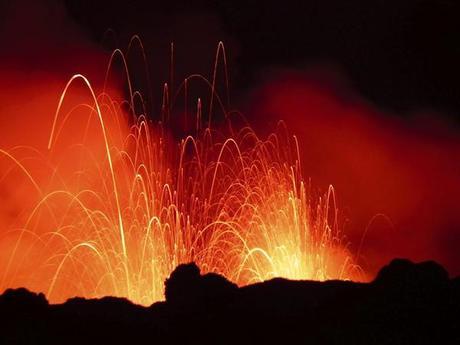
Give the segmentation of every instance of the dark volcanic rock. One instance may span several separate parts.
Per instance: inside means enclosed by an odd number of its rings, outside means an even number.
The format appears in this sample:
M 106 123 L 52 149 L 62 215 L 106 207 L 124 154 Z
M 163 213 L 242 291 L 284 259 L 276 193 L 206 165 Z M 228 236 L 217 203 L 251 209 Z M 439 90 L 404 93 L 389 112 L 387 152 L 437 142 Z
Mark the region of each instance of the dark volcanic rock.
M 223 308 L 233 301 L 238 290 L 237 285 L 229 281 L 223 276 L 213 273 L 209 273 L 201 275 L 200 270 L 195 263 L 180 264 L 165 282 L 165 292 L 166 302 L 168 306 L 175 311 L 199 313 L 205 313 L 218 312 Z
M 388 265 L 382 268 L 375 279 L 373 283 L 392 286 L 396 285 L 400 286 L 405 285 L 409 286 L 414 285 L 436 285 L 445 284 L 449 281 L 449 276 L 446 270 L 440 265 L 433 261 L 428 261 L 417 264 L 415 264 L 406 259 L 395 259 Z
M 156 303 L 148 308 L 136 305 L 125 299 L 110 297 L 89 300 L 75 297 L 60 305 L 49 305 L 43 294 L 35 294 L 23 289 L 7 290 L 0 297 L 0 344 L 263 344 L 282 344 L 286 343 L 305 344 L 460 344 L 460 278 L 450 279 L 443 267 L 433 262 L 415 264 L 407 260 L 398 259 L 383 268 L 372 283 L 357 283 L 346 281 L 294 281 L 278 278 L 265 282 L 239 288 L 220 275 L 210 273 L 201 275 L 199 268 L 193 263 L 178 266 L 165 283 L 165 302 Z
M 7 289 L 0 297 L 0 307 L 2 313 L 8 312 L 15 313 L 30 313 L 44 310 L 48 305 L 48 301 L 43 293 L 36 294 L 24 288 L 17 289 Z

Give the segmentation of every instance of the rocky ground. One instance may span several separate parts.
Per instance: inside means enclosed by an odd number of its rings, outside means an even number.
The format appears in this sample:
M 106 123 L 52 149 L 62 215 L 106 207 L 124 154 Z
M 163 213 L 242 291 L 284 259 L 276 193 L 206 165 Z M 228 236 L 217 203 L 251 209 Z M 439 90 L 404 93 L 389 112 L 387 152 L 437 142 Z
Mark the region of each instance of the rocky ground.
M 0 344 L 289 344 L 460 344 L 460 277 L 451 279 L 443 267 L 433 262 L 413 263 L 407 260 L 397 259 L 381 269 L 376 278 L 371 283 L 358 283 L 347 281 L 292 281 L 280 278 L 240 288 L 217 274 L 201 274 L 199 269 L 194 263 L 178 266 L 165 283 L 165 302 L 156 303 L 149 307 L 141 307 L 121 298 L 107 297 L 99 299 L 72 298 L 62 304 L 50 305 L 44 295 L 32 293 L 25 289 L 6 290 L 0 297 Z

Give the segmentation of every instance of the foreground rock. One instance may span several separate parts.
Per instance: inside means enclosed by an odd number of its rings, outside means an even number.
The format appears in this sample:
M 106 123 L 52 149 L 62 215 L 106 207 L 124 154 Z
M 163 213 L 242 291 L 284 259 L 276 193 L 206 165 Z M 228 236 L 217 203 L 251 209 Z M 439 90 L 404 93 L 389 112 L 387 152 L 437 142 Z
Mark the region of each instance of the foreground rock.
M 314 282 L 310 281 L 293 281 L 277 278 L 269 281 L 240 288 L 217 274 L 201 274 L 199 269 L 194 263 L 178 266 L 165 283 L 166 302 L 157 303 L 148 308 L 135 305 L 124 299 L 110 297 L 90 300 L 75 298 L 59 305 L 49 305 L 43 294 L 35 294 L 23 289 L 7 290 L 0 297 L 0 344 L 289 344 L 460 344 L 460 278 L 449 279 L 447 272 L 439 265 L 433 262 L 415 264 L 406 260 L 396 259 L 381 270 L 372 283 L 357 283 L 342 281 Z

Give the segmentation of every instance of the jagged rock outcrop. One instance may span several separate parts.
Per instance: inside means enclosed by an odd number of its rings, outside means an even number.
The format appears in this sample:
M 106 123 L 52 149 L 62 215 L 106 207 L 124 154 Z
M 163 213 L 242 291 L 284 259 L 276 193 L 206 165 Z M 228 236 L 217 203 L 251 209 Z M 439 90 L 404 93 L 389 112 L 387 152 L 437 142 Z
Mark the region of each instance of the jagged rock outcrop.
M 82 298 L 73 298 L 63 304 L 49 305 L 44 295 L 30 292 L 25 289 L 7 290 L 0 297 L 0 344 L 235 344 L 278 344 L 282 343 L 315 344 L 460 344 L 460 278 L 450 279 L 443 267 L 433 262 L 413 263 L 407 260 L 396 259 L 382 269 L 371 283 L 357 283 L 346 281 L 315 282 L 311 281 L 292 281 L 280 278 L 239 288 L 220 275 L 210 273 L 202 275 L 199 268 L 193 263 L 178 266 L 165 283 L 165 301 L 146 307 L 138 306 L 125 299 L 110 297 L 89 300 Z

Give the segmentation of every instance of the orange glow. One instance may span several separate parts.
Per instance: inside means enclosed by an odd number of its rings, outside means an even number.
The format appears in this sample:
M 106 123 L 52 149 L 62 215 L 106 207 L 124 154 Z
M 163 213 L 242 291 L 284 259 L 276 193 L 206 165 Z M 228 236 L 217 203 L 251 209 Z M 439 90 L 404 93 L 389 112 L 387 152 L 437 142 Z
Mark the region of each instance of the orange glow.
M 22 145 L 0 150 L 0 186 L 11 195 L 13 215 L 0 221 L 9 228 L 0 239 L 0 265 L 4 268 L 0 277 L 0 290 L 10 287 L 25 286 L 36 291 L 44 291 L 51 302 L 60 302 L 72 296 L 96 297 L 106 295 L 122 296 L 143 305 L 163 299 L 163 281 L 179 263 L 195 261 L 204 272 L 218 272 L 241 285 L 278 276 L 296 279 L 358 279 L 362 275 L 344 244 L 338 226 L 333 187 L 322 197 L 316 198 L 302 177 L 299 149 L 295 136 L 290 136 L 282 122 L 272 134 L 262 139 L 247 124 L 237 130 L 215 90 L 219 53 L 225 54 L 220 43 L 211 82 L 198 75 L 189 76 L 175 95 L 186 95 L 191 81 L 204 81 L 210 88 L 209 114 L 204 117 L 202 102 L 195 99 L 196 109 L 183 112 L 195 123 L 194 133 L 177 140 L 171 135 L 168 119 L 172 116 L 167 84 L 164 89 L 162 121 L 155 122 L 146 114 L 141 94 L 132 89 L 127 64 L 124 64 L 130 98 L 126 101 L 105 86 L 98 94 L 84 75 L 74 75 L 62 91 L 52 125 L 48 127 L 49 139 L 48 149 Z M 225 124 L 213 127 L 212 114 L 217 107 L 225 116 Z M 118 49 L 112 56 L 107 71 L 107 82 L 113 58 L 125 56 Z

